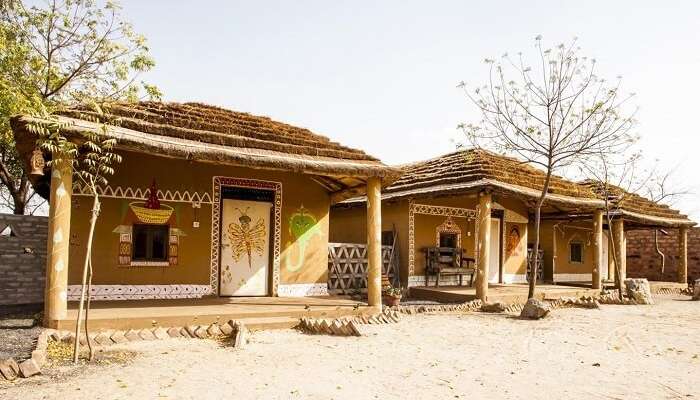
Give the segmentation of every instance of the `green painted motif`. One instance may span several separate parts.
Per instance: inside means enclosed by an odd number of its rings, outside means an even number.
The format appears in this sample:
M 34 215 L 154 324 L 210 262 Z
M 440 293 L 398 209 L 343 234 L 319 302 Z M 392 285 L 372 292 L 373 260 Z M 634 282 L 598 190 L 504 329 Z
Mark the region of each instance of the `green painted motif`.
M 288 271 L 293 272 L 300 270 L 304 263 L 306 255 L 306 250 L 309 243 L 315 236 L 322 236 L 321 231 L 317 224 L 317 219 L 302 205 L 289 219 L 289 228 L 293 241 L 286 245 L 290 249 L 288 255 L 285 259 L 285 266 Z M 297 247 L 297 255 L 296 260 L 292 261 L 292 248 Z M 295 242 L 297 246 L 292 246 Z

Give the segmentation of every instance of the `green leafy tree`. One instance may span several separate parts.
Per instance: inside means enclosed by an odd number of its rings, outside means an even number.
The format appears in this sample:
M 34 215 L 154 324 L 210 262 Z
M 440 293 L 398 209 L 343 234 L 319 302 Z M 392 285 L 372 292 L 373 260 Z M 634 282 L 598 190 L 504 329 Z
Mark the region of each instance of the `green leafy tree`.
M 132 26 L 121 17 L 119 5 L 113 2 L 98 2 L 91 0 L 51 0 L 29 7 L 19 0 L 6 0 L 0 3 L 0 145 L 0 192 L 4 192 L 16 215 L 28 212 L 27 205 L 34 195 L 30 187 L 30 182 L 15 148 L 13 136 L 9 126 L 9 116 L 19 113 L 46 116 L 67 105 L 116 101 L 133 101 L 146 97 L 157 100 L 161 95 L 157 87 L 139 80 L 140 76 L 154 67 L 145 38 L 133 30 Z
M 88 325 L 90 305 L 90 299 L 89 295 L 93 277 L 92 248 L 95 226 L 101 210 L 101 205 L 98 187 L 108 185 L 108 177 L 114 174 L 114 165 L 120 163 L 122 159 L 115 151 L 116 139 L 111 138 L 106 134 L 111 124 L 118 123 L 118 120 L 110 120 L 102 107 L 96 104 L 92 104 L 96 115 L 83 114 L 81 119 L 93 122 L 100 127 L 96 130 L 85 130 L 70 136 L 65 132 L 65 125 L 58 118 L 52 117 L 29 124 L 27 129 L 37 135 L 39 148 L 43 151 L 52 155 L 48 166 L 59 165 L 70 165 L 74 176 L 81 181 L 83 187 L 88 189 L 93 200 L 91 211 L 82 276 L 82 286 L 76 323 L 73 359 L 77 364 L 79 352 L 79 339 L 81 332 L 81 322 L 84 317 L 86 339 L 89 349 L 89 357 L 91 361 L 95 355 L 89 335 Z M 110 122 L 100 122 L 108 119 Z

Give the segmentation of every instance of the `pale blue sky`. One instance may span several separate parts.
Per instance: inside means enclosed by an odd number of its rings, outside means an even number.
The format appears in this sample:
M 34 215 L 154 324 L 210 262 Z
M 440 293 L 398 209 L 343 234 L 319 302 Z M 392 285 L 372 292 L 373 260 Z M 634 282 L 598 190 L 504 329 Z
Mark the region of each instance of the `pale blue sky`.
M 468 2 L 462 1 L 208 1 L 122 0 L 124 14 L 148 39 L 158 67 L 145 78 L 161 87 L 168 101 L 198 101 L 261 115 L 310 129 L 347 145 L 357 147 L 392 164 L 429 158 L 455 149 L 453 140 L 462 140 L 456 128 L 459 122 L 474 121 L 479 117 L 456 85 L 461 81 L 484 83 L 487 69 L 481 60 L 508 52 L 532 51 L 534 37 L 540 33 L 552 45 L 578 36 L 584 54 L 597 58 L 602 75 L 612 78 L 623 75 L 625 89 L 636 92 L 643 147 L 648 158 L 659 158 L 668 167 L 682 165 L 676 177 L 678 184 L 698 190 L 700 163 L 697 118 L 700 88 L 700 2 L 618 1 L 557 2 L 553 1 Z M 677 206 L 700 221 L 700 195 L 687 196 Z

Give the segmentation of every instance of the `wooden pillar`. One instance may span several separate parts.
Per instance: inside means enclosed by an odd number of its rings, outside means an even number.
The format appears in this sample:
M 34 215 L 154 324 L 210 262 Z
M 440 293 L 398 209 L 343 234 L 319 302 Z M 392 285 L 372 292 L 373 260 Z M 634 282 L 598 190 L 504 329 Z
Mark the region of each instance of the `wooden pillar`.
M 621 281 L 624 285 L 624 281 L 626 278 L 626 235 L 624 229 L 624 221 L 621 219 L 617 219 L 613 221 L 613 240 L 615 249 L 615 256 L 618 261 L 619 273 Z
M 476 282 L 476 296 L 483 301 L 487 301 L 488 291 L 489 265 L 490 261 L 491 220 L 492 197 L 490 193 L 481 193 L 479 197 L 479 217 L 478 215 L 479 233 L 478 242 L 479 250 L 477 264 L 478 272 Z
M 679 229 L 678 246 L 678 257 L 679 255 L 677 274 L 677 283 L 687 284 L 688 278 L 687 274 L 688 260 L 688 227 L 682 227 Z
M 379 178 L 372 177 L 367 180 L 367 246 L 368 268 L 368 305 L 378 308 L 381 312 L 382 305 L 381 292 L 381 269 L 382 265 L 381 250 L 381 182 Z
M 608 255 L 607 259 L 608 267 L 608 275 L 607 279 L 615 283 L 615 274 L 614 270 L 615 266 L 614 267 L 613 253 L 612 248 L 613 250 L 612 240 L 613 242 L 612 228 L 608 226 L 608 233 L 607 237 L 608 245 Z
M 594 257 L 592 271 L 592 289 L 600 289 L 602 285 L 602 278 L 601 274 L 603 263 L 607 263 L 607 260 L 603 260 L 603 212 L 600 210 L 595 210 L 593 216 L 593 253 Z
M 70 231 L 72 186 L 72 170 L 70 164 L 67 160 L 63 164 L 53 166 L 51 174 L 51 183 L 48 222 L 48 237 L 46 271 L 45 302 L 45 310 L 44 323 L 47 327 L 56 328 L 57 321 L 67 317 L 67 296 Z

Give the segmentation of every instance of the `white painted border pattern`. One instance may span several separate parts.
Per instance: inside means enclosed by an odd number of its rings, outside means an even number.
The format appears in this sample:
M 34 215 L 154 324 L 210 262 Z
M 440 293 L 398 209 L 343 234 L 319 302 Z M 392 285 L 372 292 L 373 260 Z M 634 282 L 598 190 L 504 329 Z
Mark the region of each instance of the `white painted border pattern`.
M 193 203 L 212 204 L 212 197 L 210 193 L 206 192 L 201 193 L 197 192 L 182 191 L 158 190 L 157 193 L 159 199 L 166 202 L 178 202 Z M 114 187 L 107 185 L 98 187 L 98 192 L 101 197 L 140 200 L 147 199 L 150 189 L 134 188 L 129 187 L 123 188 L 119 186 Z M 88 188 L 77 181 L 73 183 L 73 195 L 78 196 L 92 196 Z
M 299 284 L 280 284 L 278 287 L 278 296 L 283 297 L 297 297 L 320 296 L 327 296 L 329 295 L 327 283 L 303 283 Z
M 178 299 L 199 298 L 213 294 L 209 285 L 185 284 L 173 284 L 171 285 L 92 285 L 90 296 L 91 300 L 131 300 L 154 299 Z M 68 285 L 68 301 L 76 301 L 80 299 L 81 285 Z

